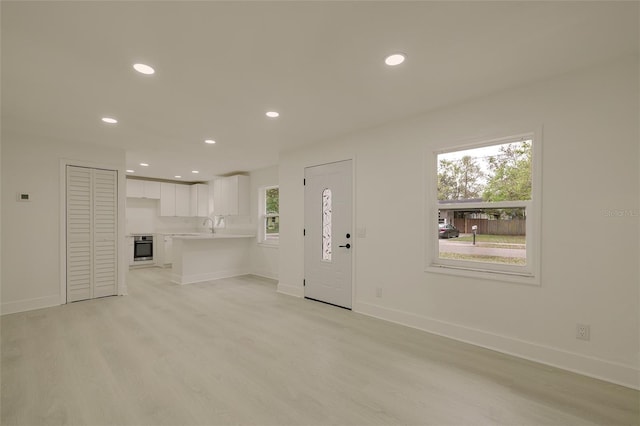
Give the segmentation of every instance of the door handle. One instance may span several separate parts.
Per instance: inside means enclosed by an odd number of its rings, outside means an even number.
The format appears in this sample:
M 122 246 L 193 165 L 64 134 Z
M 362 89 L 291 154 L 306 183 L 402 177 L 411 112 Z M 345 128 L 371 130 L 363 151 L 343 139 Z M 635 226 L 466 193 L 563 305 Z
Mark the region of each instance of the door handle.
M 347 245 L 341 245 L 338 247 L 343 247 L 349 249 L 351 248 L 349 247 L 351 247 L 349 243 L 345 244 Z

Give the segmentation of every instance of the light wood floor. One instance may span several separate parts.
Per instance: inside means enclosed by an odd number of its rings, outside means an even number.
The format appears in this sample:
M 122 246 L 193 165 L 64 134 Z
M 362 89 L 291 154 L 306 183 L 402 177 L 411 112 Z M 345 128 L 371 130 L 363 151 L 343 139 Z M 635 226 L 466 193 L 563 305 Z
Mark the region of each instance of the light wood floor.
M 6 425 L 172 425 L 240 424 L 273 425 L 381 425 L 414 424 L 453 425 L 602 425 L 640 425 L 639 392 L 432 335 L 323 304 L 277 294 L 273 282 L 249 276 L 184 286 L 169 283 L 168 270 L 146 269 L 129 272 L 130 296 L 106 298 L 2 317 L 1 424 Z

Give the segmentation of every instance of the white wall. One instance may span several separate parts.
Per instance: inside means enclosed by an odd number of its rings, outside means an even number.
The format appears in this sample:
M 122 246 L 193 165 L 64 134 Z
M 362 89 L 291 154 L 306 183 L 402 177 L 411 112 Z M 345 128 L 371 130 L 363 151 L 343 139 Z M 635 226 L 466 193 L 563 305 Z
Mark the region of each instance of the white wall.
M 278 279 L 279 257 L 279 247 L 274 245 L 258 244 L 257 241 L 252 245 L 250 254 L 252 274 L 258 275 L 273 279 Z M 271 167 L 257 170 L 250 172 L 250 200 L 251 222 L 257 234 L 258 228 L 262 224 L 259 220 L 259 191 L 261 187 L 278 185 L 278 166 Z
M 105 165 L 119 169 L 120 184 L 124 184 L 125 151 L 81 144 L 62 143 L 57 141 L 3 134 L 2 139 L 2 250 L 2 308 L 3 314 L 61 304 L 60 236 L 61 212 L 61 181 L 60 177 L 61 159 L 70 159 L 78 162 Z M 33 199 L 29 202 L 16 202 L 17 192 L 29 192 Z M 120 207 L 119 215 L 124 219 L 124 191 L 119 199 Z M 119 248 L 124 248 L 124 226 L 120 230 Z M 121 267 L 119 278 L 122 290 L 124 284 L 124 273 Z M 121 249 L 120 262 L 125 258 Z
M 2 214 L 4 202 L 3 203 L 2 196 L 3 192 L 1 182 L 0 180 L 0 242 L 2 241 Z M 1 274 L 2 268 L 2 244 L 0 243 L 0 315 L 2 311 L 1 306 L 2 308 L 2 272 Z M 0 136 L 0 179 L 2 176 L 2 139 Z M 1 135 L 1 130 L 0 133 Z
M 366 226 L 367 236 L 354 241 L 355 311 L 368 314 L 636 388 L 640 386 L 639 269 L 639 236 L 638 57 L 566 75 L 380 127 L 280 155 L 279 174 L 282 219 L 280 245 L 279 292 L 302 296 L 304 195 L 302 183 L 304 167 L 349 158 L 355 159 L 355 227 Z M 425 169 L 423 159 L 431 150 L 486 136 L 507 136 L 515 130 L 530 131 L 543 125 L 542 179 L 541 286 L 534 286 L 459 277 L 424 272 L 424 185 L 433 172 Z M 575 340 L 576 323 L 591 324 L 591 342 Z M 613 209 L 636 213 L 614 218 L 606 214 Z M 381 286 L 383 297 L 376 297 L 376 288 Z

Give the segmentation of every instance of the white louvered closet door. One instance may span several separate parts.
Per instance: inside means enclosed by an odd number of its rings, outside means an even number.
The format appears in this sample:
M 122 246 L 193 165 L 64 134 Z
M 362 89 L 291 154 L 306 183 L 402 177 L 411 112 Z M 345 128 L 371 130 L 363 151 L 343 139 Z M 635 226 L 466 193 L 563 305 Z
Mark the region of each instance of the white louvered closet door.
M 115 295 L 117 291 L 117 178 L 116 171 L 67 166 L 67 302 L 71 302 L 106 296 Z
M 91 298 L 92 274 L 92 203 L 93 205 L 91 179 L 92 169 L 67 166 L 67 192 L 66 196 L 67 216 L 67 302 L 71 302 Z
M 116 171 L 93 169 L 93 216 L 94 220 L 93 233 L 93 269 L 94 273 L 93 298 L 115 295 L 117 282 L 116 276 L 117 264 L 117 249 L 116 245 L 117 225 L 116 219 L 117 193 L 117 180 Z

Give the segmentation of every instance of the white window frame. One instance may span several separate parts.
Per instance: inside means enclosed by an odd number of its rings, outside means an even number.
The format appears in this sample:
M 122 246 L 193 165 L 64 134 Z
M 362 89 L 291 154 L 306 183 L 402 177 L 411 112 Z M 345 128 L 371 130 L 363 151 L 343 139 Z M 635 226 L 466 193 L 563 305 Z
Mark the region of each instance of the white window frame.
M 440 149 L 430 149 L 426 156 L 425 170 L 427 186 L 425 223 L 425 254 L 426 264 L 425 271 L 437 273 L 537 285 L 540 285 L 540 275 L 541 169 L 540 163 L 542 144 L 542 130 L 489 139 L 480 139 Z M 464 203 L 464 208 L 525 208 L 527 217 L 526 226 L 526 265 L 511 265 L 439 258 L 439 239 L 437 234 L 438 212 L 445 209 L 461 209 L 460 203 L 439 203 L 437 189 L 438 155 L 458 151 L 520 141 L 532 140 L 532 185 L 531 200 L 518 201 Z
M 266 214 L 266 192 L 271 189 L 278 188 L 279 190 L 279 185 L 268 185 L 270 186 L 259 187 L 259 216 L 258 220 L 259 224 L 259 244 L 263 245 L 272 246 L 277 246 L 279 243 L 279 232 L 277 236 L 267 236 L 266 231 L 266 219 L 270 217 L 279 217 L 279 213 L 277 214 Z

